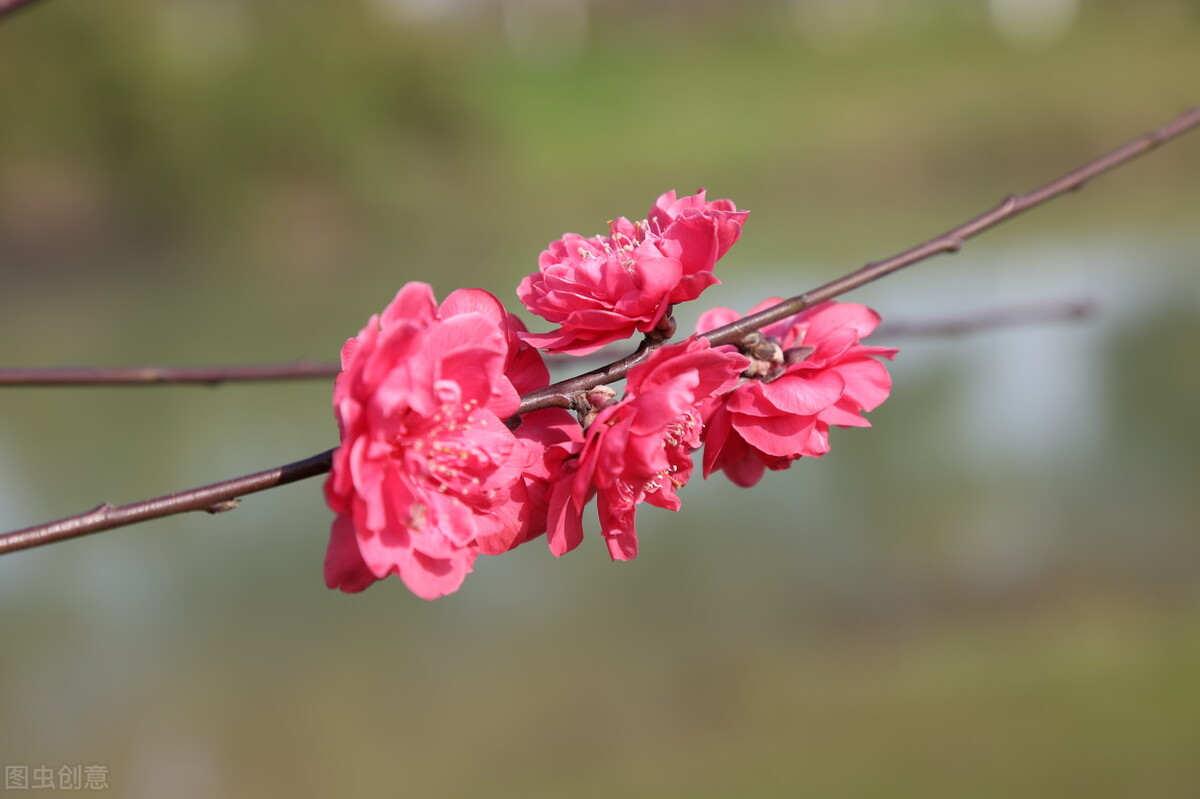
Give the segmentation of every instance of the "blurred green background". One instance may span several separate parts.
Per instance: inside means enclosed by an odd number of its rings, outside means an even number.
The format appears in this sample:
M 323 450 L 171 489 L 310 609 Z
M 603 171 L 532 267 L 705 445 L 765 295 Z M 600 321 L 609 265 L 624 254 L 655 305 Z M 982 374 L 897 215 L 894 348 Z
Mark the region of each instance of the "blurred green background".
M 356 597 L 325 590 L 320 571 L 329 521 L 317 479 L 256 496 L 230 515 L 179 517 L 0 558 L 0 761 L 9 766 L 104 765 L 113 796 L 714 797 L 1192 797 L 1200 795 L 1200 427 L 1193 408 L 1200 391 L 1200 137 L 1194 135 L 972 242 L 960 255 L 920 265 L 851 295 L 896 321 L 956 317 L 1006 306 L 1090 298 L 1100 311 L 1085 323 L 1034 326 L 949 340 L 899 339 L 893 396 L 865 430 L 834 431 L 832 453 L 741 491 L 719 478 L 689 485 L 681 514 L 642 510 L 640 558 L 614 565 L 594 538 L 559 562 L 538 541 L 502 558 L 482 559 L 460 593 L 426 604 L 391 579 Z M 207 364 L 330 358 L 407 280 L 487 288 L 507 301 L 546 243 L 568 230 L 593 235 L 614 215 L 641 216 L 661 191 L 703 188 L 753 210 L 742 240 L 717 268 L 724 282 L 695 305 L 748 307 L 768 295 L 795 293 L 923 240 L 1161 123 L 1200 100 L 1200 4 L 1186 0 L 628 2 L 622 0 L 48 1 L 0 21 L 0 365 Z M 14 529 L 108 502 L 127 502 L 302 458 L 337 442 L 326 383 L 207 388 L 6 390 L 0 393 L 0 529 Z

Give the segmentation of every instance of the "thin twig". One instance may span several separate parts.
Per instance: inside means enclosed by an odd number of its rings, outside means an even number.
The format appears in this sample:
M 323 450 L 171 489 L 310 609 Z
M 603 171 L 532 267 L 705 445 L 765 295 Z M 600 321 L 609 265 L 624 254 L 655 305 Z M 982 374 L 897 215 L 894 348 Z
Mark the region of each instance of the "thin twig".
M 59 387 L 89 387 L 187 385 L 217 386 L 223 383 L 258 382 L 335 378 L 340 371 L 338 362 L 319 362 L 302 359 L 293 362 L 250 365 L 191 367 L 163 366 L 13 368 L 0 368 L 0 388 Z M 1088 302 L 1075 301 L 1071 303 L 1005 309 L 962 318 L 886 323 L 874 335 L 952 335 L 969 333 L 981 329 L 1083 317 L 1092 310 Z M 609 364 L 586 374 L 610 374 L 616 364 Z M 625 358 L 619 362 L 629 369 L 634 363 Z M 562 362 L 583 360 L 565 355 Z M 643 342 L 643 350 L 651 349 L 655 344 Z
M 973 334 L 984 330 L 1041 323 L 1049 323 L 1080 320 L 1091 316 L 1096 310 L 1096 304 L 1089 300 L 1075 300 L 1062 303 L 1007 307 L 946 319 L 899 321 L 886 322 L 874 331 L 871 338 L 920 337 L 943 337 Z
M 197 510 L 217 513 L 233 509 L 237 498 L 328 472 L 331 467 L 334 450 L 332 449 L 306 459 L 271 469 L 210 485 L 117 507 L 106 503 L 87 512 L 53 522 L 3 534 L 0 538 L 0 554 L 44 545 L 142 521 Z
M 906 320 L 890 320 L 883 323 L 871 334 L 873 340 L 883 337 L 947 337 L 972 334 L 993 329 L 1038 324 L 1077 321 L 1091 317 L 1097 310 L 1096 302 L 1086 299 L 1076 299 L 1062 302 L 1003 307 L 949 317 Z M 552 365 L 561 366 L 571 363 L 585 363 L 589 360 L 603 360 L 594 356 L 601 353 L 595 353 L 590 356 L 548 355 L 545 360 Z
M 325 378 L 332 379 L 341 370 L 338 363 L 299 360 L 292 363 L 202 367 L 137 366 L 133 367 L 62 367 L 38 369 L 12 368 L 0 369 L 0 386 L 42 387 L 49 386 L 103 386 L 185 384 L 214 386 L 226 382 L 274 381 Z
M 1011 195 L 997 206 L 931 240 L 882 261 L 871 263 L 852 273 L 765 310 L 704 334 L 715 346 L 734 342 L 753 330 L 788 317 L 812 305 L 829 300 L 900 269 L 942 253 L 959 251 L 965 240 L 1065 192 L 1078 189 L 1091 179 L 1199 126 L 1200 106 L 1159 128 L 1025 195 Z M 116 508 L 105 506 L 75 517 L 0 535 L 0 554 L 75 537 L 118 526 L 197 509 L 228 509 L 228 502 L 243 495 L 325 473 L 331 469 L 333 449 L 305 460 L 251 475 Z M 539 408 L 569 406 L 570 394 L 624 378 L 630 368 L 648 357 L 653 347 L 644 345 L 627 357 L 612 364 L 524 395 L 517 414 L 523 414 Z

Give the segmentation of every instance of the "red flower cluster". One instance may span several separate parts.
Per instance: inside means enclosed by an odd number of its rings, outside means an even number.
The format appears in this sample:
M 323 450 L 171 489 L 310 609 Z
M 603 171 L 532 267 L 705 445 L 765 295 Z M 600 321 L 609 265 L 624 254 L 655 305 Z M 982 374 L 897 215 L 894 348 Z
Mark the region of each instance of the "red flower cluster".
M 538 272 L 523 280 L 517 294 L 531 311 L 561 326 L 552 333 L 532 334 L 490 294 L 477 288 L 454 291 L 439 306 L 428 284 L 410 283 L 344 347 L 333 403 L 342 438 L 324 492 L 335 517 L 325 565 L 326 583 L 352 593 L 394 573 L 416 594 L 428 600 L 457 590 L 479 554 L 497 555 L 545 534 L 552 553 L 562 555 L 582 542 L 584 507 L 594 498 L 610 557 L 623 561 L 637 556 L 636 510 L 642 502 L 676 511 L 693 470 L 692 453 L 703 447 L 703 475 L 722 469 L 737 485 L 752 486 L 767 468 L 782 469 L 801 456 L 817 457 L 827 451 L 829 426 L 866 426 L 861 413 L 880 405 L 890 390 L 890 378 L 877 357 L 891 358 L 896 351 L 859 343 L 879 322 L 875 313 L 859 305 L 824 303 L 727 346 L 713 347 L 702 337 L 660 346 L 629 372 L 623 398 L 603 387 L 573 395 L 580 423 L 559 407 L 517 415 L 521 395 L 548 386 L 549 374 L 536 348 L 582 355 L 638 332 L 663 331 L 673 304 L 695 298 L 716 281 L 711 268 L 738 238 L 747 215 L 727 200 L 706 201 L 703 192 L 684 198 L 663 194 L 642 222 L 610 222 L 610 235 L 586 239 L 570 234 L 542 253 Z M 701 331 L 738 319 L 733 310 L 716 309 L 701 317 Z

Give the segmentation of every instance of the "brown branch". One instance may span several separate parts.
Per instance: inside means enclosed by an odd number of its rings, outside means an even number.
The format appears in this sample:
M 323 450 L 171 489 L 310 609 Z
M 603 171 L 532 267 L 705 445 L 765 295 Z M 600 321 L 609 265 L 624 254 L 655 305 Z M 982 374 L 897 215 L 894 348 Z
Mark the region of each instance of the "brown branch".
M 0 554 L 44 545 L 146 520 L 197 510 L 217 513 L 233 509 L 237 503 L 237 498 L 328 472 L 331 467 L 334 449 L 303 460 L 218 483 L 121 506 L 113 506 L 106 503 L 82 514 L 0 535 Z
M 271 381 L 329 378 L 335 377 L 341 369 L 338 363 L 300 360 L 291 363 L 232 366 L 194 367 L 141 366 L 133 367 L 63 367 L 39 369 L 11 368 L 0 369 L 0 387 L 10 386 L 35 387 L 71 385 L 76 386 L 195 384 L 213 386 L 226 382 Z
M 1162 144 L 1200 126 L 1200 107 L 1192 109 L 1165 125 L 1130 142 L 1041 187 L 1023 195 L 1009 195 L 1000 204 L 959 226 L 923 243 L 881 261 L 870 263 L 860 269 L 806 293 L 793 297 L 767 309 L 703 334 L 714 346 L 737 341 L 752 331 L 794 315 L 813 305 L 832 299 L 903 268 L 940 254 L 959 251 L 966 240 L 1068 191 L 1078 190 L 1089 180 L 1158 147 Z M 523 399 L 519 414 L 546 407 L 561 406 L 569 394 L 622 379 L 630 369 L 650 356 L 648 348 L 642 347 L 627 358 L 527 395 Z
M 1076 299 L 1068 301 L 997 308 L 949 318 L 901 320 L 890 320 L 883 323 L 871 334 L 873 340 L 882 337 L 947 337 L 971 334 L 992 329 L 1036 324 L 1075 321 L 1085 319 L 1093 315 L 1097 309 L 1093 301 L 1085 299 Z M 546 355 L 547 363 L 553 358 L 557 366 L 571 362 L 579 363 L 594 359 L 595 353 L 590 356 Z
M 1157 129 L 1029 193 L 1010 196 L 995 207 L 933 239 L 884 260 L 871 263 L 850 274 L 733 323 L 703 334 L 715 345 L 734 342 L 755 329 L 786 318 L 810 306 L 838 296 L 898 270 L 941 253 L 958 251 L 966 240 L 1059 195 L 1082 187 L 1087 181 L 1199 126 L 1200 106 Z M 251 475 L 116 508 L 105 505 L 81 515 L 0 535 L 0 554 L 75 537 L 102 530 L 190 510 L 205 509 L 213 511 L 230 509 L 232 500 L 244 495 L 330 471 L 333 449 L 305 460 Z M 657 342 L 649 339 L 632 354 L 607 366 L 524 395 L 517 414 L 541 408 L 570 406 L 570 394 L 624 378 L 630 368 L 646 359 Z

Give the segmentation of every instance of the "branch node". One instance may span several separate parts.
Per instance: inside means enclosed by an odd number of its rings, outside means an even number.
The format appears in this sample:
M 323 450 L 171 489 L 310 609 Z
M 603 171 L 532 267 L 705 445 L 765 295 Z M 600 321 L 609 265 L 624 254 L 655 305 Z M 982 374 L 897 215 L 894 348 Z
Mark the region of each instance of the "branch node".
M 108 502 L 104 502 L 86 512 L 85 516 L 103 518 L 115 509 L 115 506 Z
M 233 510 L 239 507 L 241 502 L 239 497 L 215 502 L 202 509 L 206 512 L 213 515 Z

